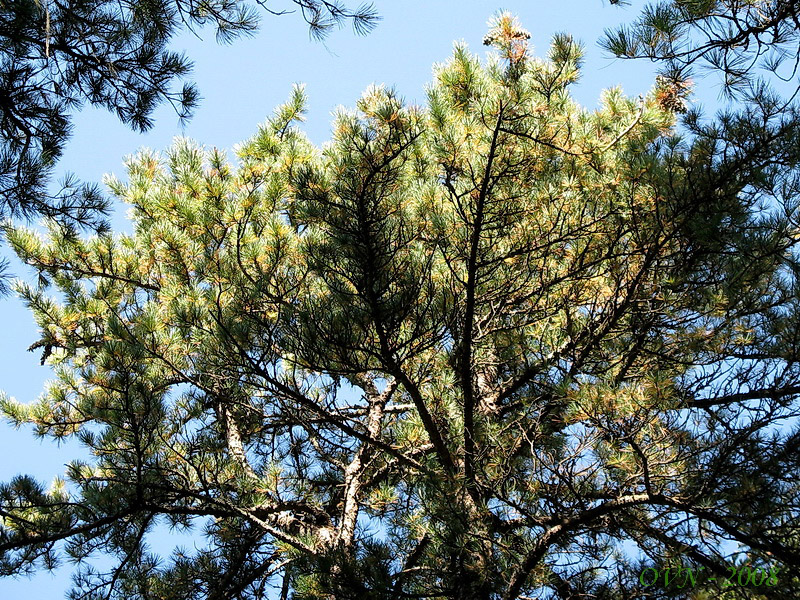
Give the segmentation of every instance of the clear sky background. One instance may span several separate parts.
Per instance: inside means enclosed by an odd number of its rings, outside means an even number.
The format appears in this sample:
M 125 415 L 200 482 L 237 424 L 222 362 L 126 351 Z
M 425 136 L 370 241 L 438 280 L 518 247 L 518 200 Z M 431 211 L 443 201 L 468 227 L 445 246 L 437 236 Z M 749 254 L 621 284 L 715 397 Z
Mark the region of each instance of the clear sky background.
M 366 37 L 355 36 L 350 28 L 332 32 L 324 43 L 310 41 L 306 23 L 297 14 L 278 17 L 264 14 L 259 35 L 224 46 L 216 45 L 212 30 L 200 31 L 203 41 L 187 32 L 172 42 L 173 49 L 186 51 L 195 61 L 193 76 L 203 97 L 199 110 L 183 130 L 169 105 L 157 110 L 154 130 L 144 135 L 133 133 L 107 112 L 86 108 L 74 118 L 75 131 L 57 173 L 73 172 L 83 181 L 100 181 L 106 172 L 123 177 L 122 159 L 142 147 L 164 150 L 175 136 L 186 135 L 209 147 L 229 148 L 255 134 L 256 128 L 288 95 L 294 82 L 305 82 L 310 108 L 304 128 L 313 143 L 320 144 L 329 138 L 331 113 L 338 105 L 353 106 L 365 88 L 374 82 L 394 86 L 408 103 L 425 104 L 424 86 L 430 81 L 433 64 L 449 58 L 454 40 L 466 40 L 472 51 L 483 56 L 487 50 L 482 44 L 487 19 L 500 8 L 514 12 L 532 35 L 533 54 L 544 56 L 553 33 L 566 31 L 584 43 L 586 50 L 583 78 L 572 90 L 577 100 L 589 109 L 595 106 L 602 90 L 619 84 L 632 97 L 651 89 L 655 71 L 648 63 L 614 60 L 596 45 L 605 28 L 635 19 L 642 2 L 620 10 L 603 0 L 505 1 L 502 5 L 480 0 L 375 0 L 383 21 Z M 24 403 L 36 400 L 51 372 L 39 364 L 40 352 L 29 353 L 25 350 L 39 338 L 32 316 L 17 298 L 0 298 L 3 333 L 0 337 L 0 389 Z M 52 441 L 35 439 L 28 429 L 17 430 L 0 421 L 0 482 L 24 472 L 46 482 L 63 472 L 65 463 L 86 454 L 75 442 L 58 446 Z M 51 573 L 41 573 L 30 579 L 0 579 L 0 600 L 63 598 L 70 581 L 71 564 Z M 160 531 L 150 540 L 152 548 L 169 551 L 177 542 L 190 547 L 194 540 Z M 701 97 L 712 104 L 716 97 L 716 81 L 698 82 Z M 115 207 L 114 229 L 131 231 L 124 218 L 127 207 Z M 16 261 L 12 261 L 14 275 L 29 279 L 32 273 Z M 9 256 L 8 248 L 1 248 L 0 255 Z

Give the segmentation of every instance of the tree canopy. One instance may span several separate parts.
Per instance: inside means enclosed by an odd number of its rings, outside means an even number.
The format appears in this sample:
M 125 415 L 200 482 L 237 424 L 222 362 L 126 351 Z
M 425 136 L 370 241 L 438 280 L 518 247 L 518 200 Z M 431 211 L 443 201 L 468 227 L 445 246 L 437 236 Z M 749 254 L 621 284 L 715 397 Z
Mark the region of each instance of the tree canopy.
M 40 436 L 77 438 L 93 455 L 89 462 L 74 461 L 50 489 L 25 476 L 0 487 L 0 574 L 20 573 L 68 560 L 81 561 L 72 598 L 177 599 L 347 598 L 562 599 L 796 597 L 800 556 L 798 298 L 798 126 L 793 114 L 760 109 L 710 125 L 689 122 L 690 138 L 674 133 L 683 98 L 662 81 L 639 100 L 609 89 L 595 112 L 576 106 L 568 90 L 580 75 L 581 49 L 568 35 L 555 37 L 546 60 L 529 55 L 526 33 L 509 14 L 500 14 L 484 41 L 495 49 L 484 63 L 460 43 L 449 60 L 437 66 L 425 106 L 407 106 L 392 89 L 370 87 L 353 108 L 336 114 L 331 143 L 317 149 L 300 130 L 305 98 L 301 87 L 237 152 L 237 161 L 183 139 L 164 155 L 141 153 L 127 164 L 129 182 L 107 181 L 115 197 L 131 205 L 134 233 L 76 238 L 53 226 L 48 237 L 21 227 L 8 230 L 16 254 L 39 273 L 39 284 L 17 284 L 42 330 L 38 347 L 57 377 L 32 406 L 4 400 L 4 413 L 18 424 L 32 423 Z M 643 586 L 641 569 L 691 563 L 721 576 L 691 590 Z M 159 558 L 147 548 L 148 534 L 158 523 L 195 529 L 203 544 Z M 780 573 L 760 589 L 723 590 L 727 568 L 745 559 L 752 565 Z M 115 562 L 94 568 L 85 560 L 100 552 Z
M 182 119 L 190 116 L 199 99 L 197 88 L 187 78 L 192 67 L 189 58 L 170 49 L 172 37 L 182 29 L 197 30 L 212 25 L 218 41 L 225 42 L 255 32 L 259 18 L 255 5 L 245 0 L 58 0 L 0 0 L 0 217 L 41 215 L 60 219 L 64 224 L 99 227 L 108 204 L 93 185 L 81 185 L 73 178 L 67 178 L 60 192 L 50 193 L 49 177 L 71 131 L 71 111 L 87 103 L 110 110 L 135 130 L 144 131 L 152 127 L 151 111 L 162 102 L 170 102 Z M 364 33 L 375 25 L 377 16 L 370 4 L 353 10 L 338 1 L 312 0 L 291 0 L 284 11 L 268 8 L 264 2 L 256 2 L 264 11 L 276 15 L 286 13 L 293 4 L 309 25 L 312 37 L 321 38 L 333 27 L 350 21 L 357 32 Z M 174 89 L 175 80 L 183 81 L 183 89 Z
M 698 68 L 723 76 L 723 92 L 732 97 L 749 98 L 765 94 L 769 85 L 790 88 L 789 99 L 793 101 L 799 86 L 798 67 L 800 63 L 800 10 L 793 0 L 660 0 L 645 6 L 633 24 L 608 30 L 601 45 L 620 58 L 647 58 L 661 64 L 664 76 L 674 81 L 684 81 Z M 622 0 L 612 0 L 611 4 L 629 4 Z

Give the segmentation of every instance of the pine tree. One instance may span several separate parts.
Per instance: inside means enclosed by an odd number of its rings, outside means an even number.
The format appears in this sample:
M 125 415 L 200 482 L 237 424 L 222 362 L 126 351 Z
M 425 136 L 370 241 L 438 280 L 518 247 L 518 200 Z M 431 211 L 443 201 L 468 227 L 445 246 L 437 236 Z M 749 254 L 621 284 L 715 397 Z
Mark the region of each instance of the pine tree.
M 750 99 L 766 92 L 769 85 L 790 88 L 790 102 L 800 83 L 797 67 L 800 60 L 800 8 L 793 0 L 660 0 L 646 6 L 631 25 L 608 30 L 601 44 L 618 58 L 647 58 L 660 64 L 665 78 L 681 85 L 698 66 L 722 77 L 725 91 L 729 97 Z M 613 0 L 611 4 L 629 4 Z
M 107 181 L 115 196 L 132 205 L 133 234 L 80 237 L 12 228 L 8 237 L 19 257 L 39 272 L 39 285 L 17 284 L 41 328 L 40 350 L 57 375 L 37 404 L 4 400 L 5 415 L 47 438 L 77 437 L 93 454 L 49 488 L 25 476 L 0 487 L 0 573 L 13 574 L 101 554 L 114 563 L 107 571 L 80 565 L 72 598 L 163 599 L 263 599 L 274 584 L 282 599 L 513 599 L 534 597 L 567 600 L 722 596 L 723 577 L 689 591 L 642 586 L 641 570 L 688 563 L 722 575 L 742 557 L 731 552 L 731 541 L 747 551 L 753 564 L 778 569 L 778 577 L 747 597 L 791 598 L 798 593 L 798 407 L 797 182 L 782 175 L 800 161 L 797 123 L 730 121 L 740 152 L 717 156 L 715 131 L 701 129 L 692 140 L 675 135 L 676 103 L 665 103 L 660 85 L 638 100 L 609 89 L 595 112 L 579 108 L 568 92 L 580 75 L 581 49 L 568 35 L 554 38 L 547 60 L 532 57 L 525 31 L 505 12 L 494 19 L 486 42 L 495 48 L 485 63 L 458 43 L 450 60 L 436 67 L 426 107 L 406 105 L 391 88 L 370 87 L 353 108 L 336 114 L 331 143 L 316 149 L 299 130 L 305 99 L 301 87 L 238 151 L 238 163 L 183 139 L 163 156 L 143 152 L 127 164 L 129 182 Z M 195 529 L 205 543 L 165 558 L 147 551 L 148 534 L 158 522 Z
M 101 227 L 108 204 L 93 185 L 82 185 L 73 179 L 65 180 L 62 190 L 54 195 L 49 191 L 49 178 L 69 136 L 72 111 L 85 104 L 106 108 L 135 130 L 144 132 L 152 126 L 151 112 L 159 103 L 170 102 L 182 119 L 190 116 L 200 97 L 194 85 L 186 79 L 192 65 L 187 57 L 169 49 L 169 43 L 178 30 L 213 26 L 218 42 L 228 42 L 255 31 L 259 20 L 255 7 L 245 0 L 124 0 L 1 0 L 0 13 L 0 218 L 43 216 L 60 219 L 63 225 Z M 369 4 L 352 11 L 338 2 L 315 0 L 292 0 L 310 27 L 311 35 L 319 39 L 336 26 L 350 21 L 358 33 L 365 33 L 376 24 L 377 15 Z M 183 80 L 182 90 L 172 89 L 175 80 Z M 268 13 L 277 14 L 288 11 L 271 10 L 259 2 Z

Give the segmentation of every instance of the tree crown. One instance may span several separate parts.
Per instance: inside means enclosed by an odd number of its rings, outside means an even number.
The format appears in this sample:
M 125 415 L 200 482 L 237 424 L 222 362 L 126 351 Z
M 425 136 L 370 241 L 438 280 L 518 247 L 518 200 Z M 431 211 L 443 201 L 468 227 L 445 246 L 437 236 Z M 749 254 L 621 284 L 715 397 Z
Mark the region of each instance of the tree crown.
M 527 54 L 525 33 L 509 14 L 500 14 L 486 39 L 497 49 L 484 64 L 459 43 L 449 61 L 437 66 L 426 107 L 406 106 L 394 90 L 375 86 L 335 118 L 331 143 L 316 149 L 297 128 L 305 102 L 302 87 L 238 151 L 235 166 L 220 153 L 181 139 L 164 155 L 143 152 L 128 163 L 129 182 L 107 181 L 114 195 L 131 205 L 134 233 L 77 238 L 53 228 L 47 240 L 21 227 L 8 232 L 13 249 L 40 274 L 40 285 L 18 285 L 40 324 L 43 359 L 55 367 L 56 378 L 33 406 L 4 400 L 3 411 L 17 423 L 32 423 L 43 437 L 77 436 L 95 458 L 70 464 L 66 482 L 47 490 L 27 477 L 0 487 L 2 570 L 7 574 L 54 563 L 59 550 L 78 560 L 101 550 L 117 557 L 110 571 L 82 570 L 73 596 L 120 598 L 264 598 L 274 580 L 284 598 L 515 598 L 649 597 L 638 578 L 641 567 L 690 559 L 723 576 L 731 560 L 727 541 L 745 545 L 755 562 L 797 569 L 796 431 L 776 427 L 797 415 L 796 181 L 785 174 L 798 160 L 796 121 L 778 117 L 730 121 L 720 130 L 699 129 L 693 141 L 674 136 L 675 109 L 658 88 L 639 100 L 609 89 L 596 112 L 578 107 L 567 90 L 579 75 L 581 48 L 567 36 L 555 37 L 546 61 Z M 159 562 L 146 548 L 147 534 L 161 517 L 177 527 L 203 522 L 204 548 Z M 713 152 L 718 139 L 736 140 L 736 152 L 720 157 Z M 619 552 L 626 540 L 637 542 L 639 563 Z M 797 582 L 786 576 L 778 587 L 789 595 Z

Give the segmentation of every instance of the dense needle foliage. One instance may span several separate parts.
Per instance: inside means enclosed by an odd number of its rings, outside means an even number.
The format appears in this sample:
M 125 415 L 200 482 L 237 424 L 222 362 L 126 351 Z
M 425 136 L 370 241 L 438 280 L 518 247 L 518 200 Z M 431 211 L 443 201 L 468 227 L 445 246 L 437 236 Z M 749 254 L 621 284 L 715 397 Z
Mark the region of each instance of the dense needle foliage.
M 17 255 L 39 272 L 39 285 L 18 284 L 43 333 L 36 345 L 58 376 L 35 405 L 4 401 L 5 415 L 50 437 L 76 436 L 94 455 L 89 463 L 76 462 L 50 489 L 22 476 L 0 487 L 2 574 L 100 554 L 116 561 L 102 569 L 81 565 L 73 597 L 153 600 L 292 598 L 614 599 L 721 596 L 722 577 L 692 590 L 641 586 L 642 567 L 692 563 L 724 576 L 728 565 L 743 562 L 782 569 L 774 587 L 738 590 L 738 597 L 796 598 L 800 507 L 797 415 L 800 386 L 797 268 L 798 127 L 792 113 L 775 114 L 768 104 L 710 127 L 690 119 L 685 140 L 673 134 L 681 98 L 660 85 L 638 100 L 609 89 L 596 112 L 576 106 L 567 89 L 578 77 L 582 50 L 567 36 L 555 37 L 546 61 L 532 57 L 525 31 L 507 13 L 496 17 L 485 41 L 495 48 L 485 64 L 458 44 L 451 59 L 436 68 L 426 107 L 408 106 L 390 89 L 371 87 L 353 109 L 336 115 L 331 143 L 316 149 L 298 128 L 305 100 L 301 87 L 237 152 L 237 162 L 181 139 L 163 156 L 143 152 L 127 164 L 129 181 L 108 180 L 112 193 L 132 206 L 133 234 L 76 239 L 54 226 L 48 239 L 21 227 L 8 232 Z M 203 543 L 160 560 L 147 551 L 148 531 L 164 522 L 194 528 Z
M 0 217 L 30 217 L 42 215 L 59 220 L 62 225 L 102 227 L 107 203 L 95 186 L 79 184 L 72 176 L 66 178 L 60 191 L 51 194 L 49 178 L 69 136 L 72 111 L 86 104 L 108 109 L 137 132 L 152 128 L 152 110 L 162 102 L 170 102 L 182 119 L 190 116 L 200 98 L 196 87 L 187 78 L 192 67 L 188 57 L 169 48 L 173 37 L 182 30 L 197 32 L 212 26 L 218 41 L 229 42 L 239 36 L 252 34 L 258 26 L 257 3 L 266 13 L 300 12 L 310 27 L 311 35 L 319 39 L 336 26 L 350 22 L 360 34 L 375 26 L 377 15 L 368 3 L 354 10 L 337 1 L 313 0 L 292 0 L 284 5 L 241 0 L 1 0 L 0 5 Z M 177 81 L 183 84 L 179 90 L 173 86 Z

